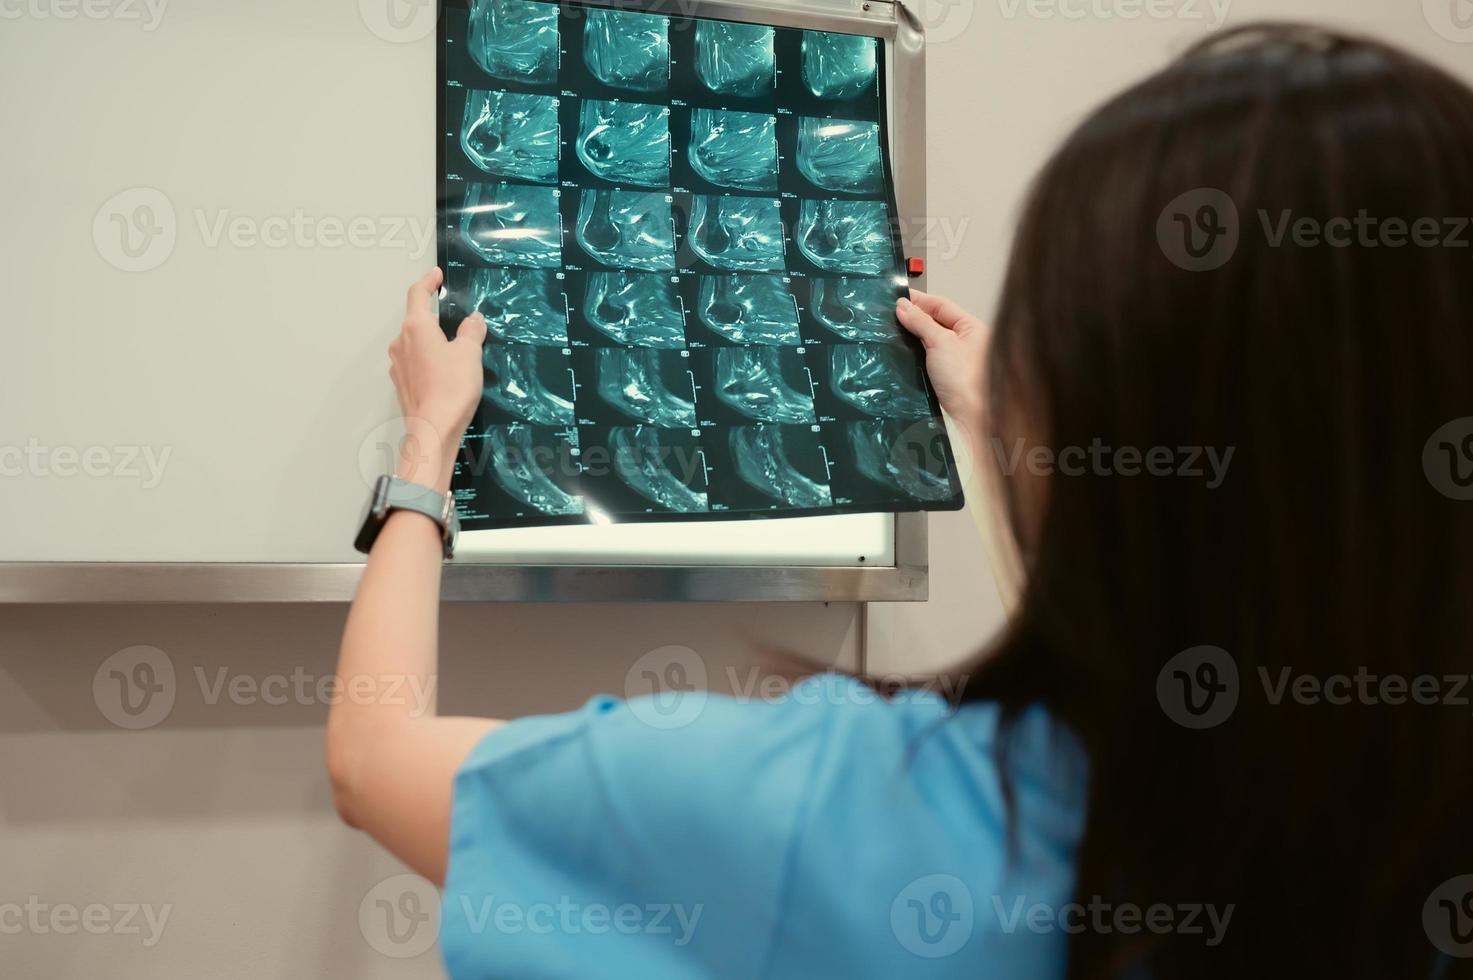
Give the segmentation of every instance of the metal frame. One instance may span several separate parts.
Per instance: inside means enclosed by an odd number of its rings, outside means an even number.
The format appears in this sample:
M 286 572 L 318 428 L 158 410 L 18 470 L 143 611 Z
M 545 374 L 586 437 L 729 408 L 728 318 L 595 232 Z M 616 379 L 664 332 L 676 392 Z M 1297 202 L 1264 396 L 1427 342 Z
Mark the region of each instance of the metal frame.
M 928 598 L 928 536 L 926 513 L 895 514 L 894 566 L 606 566 L 447 564 L 442 579 L 442 599 L 449 601 L 580 601 L 603 602 L 666 601 L 922 601 Z M 361 563 L 0 563 L 0 603 L 249 603 L 344 602 L 353 598 L 363 567 Z M 926 175 L 924 33 L 917 17 L 901 3 L 888 0 L 582 0 L 588 3 L 799 28 L 866 34 L 888 41 L 892 104 L 889 116 L 900 216 L 924 216 Z M 924 244 L 918 235 L 909 254 L 924 258 Z
M 855 567 L 733 566 L 591 566 L 446 564 L 442 582 L 442 600 L 456 602 L 824 601 L 903 601 L 927 598 L 927 523 L 923 514 L 896 515 L 896 566 Z M 345 602 L 353 598 L 363 564 L 185 563 L 0 563 L 0 603 L 256 603 Z

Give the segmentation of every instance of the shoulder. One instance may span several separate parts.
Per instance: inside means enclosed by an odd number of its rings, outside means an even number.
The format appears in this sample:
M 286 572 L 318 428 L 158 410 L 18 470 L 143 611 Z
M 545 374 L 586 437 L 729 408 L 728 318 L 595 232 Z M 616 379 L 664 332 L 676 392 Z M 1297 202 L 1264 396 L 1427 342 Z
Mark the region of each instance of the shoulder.
M 902 759 L 936 735 L 941 743 L 971 755 L 996 750 L 999 714 L 994 704 L 970 705 L 958 711 L 934 691 L 912 689 L 887 698 L 853 677 L 828 672 L 792 683 L 779 676 L 757 678 L 747 690 L 728 695 L 696 691 L 622 699 L 600 694 L 572 713 L 521 719 L 491 733 L 473 750 L 459 771 L 468 782 L 492 772 L 537 765 L 577 747 L 579 761 L 634 769 L 628 775 L 663 781 L 677 774 L 715 782 L 732 766 L 785 770 L 824 760 L 833 763 L 861 755 L 871 764 Z M 1023 721 L 1017 747 L 1022 758 L 1036 762 L 1050 752 L 1051 731 L 1042 712 L 1030 712 Z M 657 758 L 658 767 L 643 764 Z
M 1041 834 L 1065 839 L 1078 835 L 1084 798 L 1085 762 L 1076 741 L 1041 709 L 1025 710 L 1010 727 L 1005 745 L 999 739 L 1001 711 L 994 703 L 967 704 L 957 710 L 935 691 L 906 691 L 887 699 L 852 677 L 824 673 L 790 685 L 778 678 L 759 679 L 751 690 L 731 696 L 697 692 L 628 699 L 598 696 L 571 714 L 521 720 L 489 735 L 468 758 L 457 779 L 457 796 L 530 792 L 573 799 L 596 791 L 610 819 L 633 826 L 657 815 L 668 832 L 666 844 L 689 828 L 709 830 L 730 824 L 733 835 L 756 846 L 776 846 L 808 821 L 842 818 L 871 832 L 884 832 L 884 823 L 905 821 L 944 810 L 949 820 L 1005 824 L 1008 794 Z
M 1082 827 L 1083 767 L 1073 742 L 1041 711 L 1024 712 L 999 742 L 1000 711 L 988 703 L 953 708 L 936 693 L 911 690 L 888 700 L 852 678 L 824 674 L 791 686 L 769 681 L 737 696 L 698 693 L 626 700 L 600 696 L 567 715 L 525 719 L 490 733 L 457 774 L 442 942 L 452 977 L 531 974 L 566 976 L 962 975 L 997 966 L 1005 975 L 1060 976 L 1063 948 L 1055 936 L 1021 935 L 1007 924 L 1017 902 L 1068 902 L 1076 843 Z M 934 958 L 943 939 L 964 955 Z

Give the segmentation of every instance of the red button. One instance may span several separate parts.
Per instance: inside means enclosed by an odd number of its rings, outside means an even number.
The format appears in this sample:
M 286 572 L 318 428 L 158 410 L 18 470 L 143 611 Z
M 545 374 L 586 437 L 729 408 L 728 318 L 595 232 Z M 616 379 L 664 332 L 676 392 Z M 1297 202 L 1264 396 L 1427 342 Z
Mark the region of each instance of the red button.
M 924 274 L 925 268 L 925 263 L 923 258 L 917 257 L 912 257 L 907 260 L 907 269 L 909 276 L 916 277 Z

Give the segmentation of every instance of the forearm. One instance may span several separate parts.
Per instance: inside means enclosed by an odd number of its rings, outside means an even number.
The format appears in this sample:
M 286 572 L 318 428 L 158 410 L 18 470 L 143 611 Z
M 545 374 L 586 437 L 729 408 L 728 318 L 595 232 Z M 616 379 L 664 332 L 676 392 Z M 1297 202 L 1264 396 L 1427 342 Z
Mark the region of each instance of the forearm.
M 438 673 L 438 612 L 443 550 L 441 529 L 434 521 L 415 512 L 393 511 L 375 541 L 348 618 L 339 654 L 338 677 L 344 694 L 330 710 L 329 731 L 349 725 L 390 725 L 435 714 Z M 450 449 L 421 450 L 408 439 L 395 475 L 448 494 L 455 453 Z
M 972 475 L 986 460 L 986 428 L 984 411 L 980 398 L 945 408 L 945 414 L 950 434 L 959 454 L 966 453 L 967 461 L 963 465 L 963 474 Z
M 481 718 L 444 718 L 437 715 L 439 590 L 443 555 L 442 532 L 435 522 L 416 512 L 392 511 L 374 545 L 350 613 L 340 654 L 339 673 L 346 691 L 375 692 L 376 697 L 344 697 L 332 708 L 328 728 L 328 761 L 336 809 L 346 822 L 367 832 L 417 872 L 439 885 L 445 878 L 454 774 L 481 738 L 502 722 Z M 451 447 L 441 457 L 402 459 L 395 475 L 448 493 L 455 450 Z
M 1022 575 L 1018 553 L 1000 496 L 1005 491 L 998 481 L 997 462 L 980 397 L 974 404 L 958 406 L 956 414 L 948 413 L 947 419 L 968 509 L 990 562 L 1000 600 L 1005 612 L 1010 614 L 1017 605 Z

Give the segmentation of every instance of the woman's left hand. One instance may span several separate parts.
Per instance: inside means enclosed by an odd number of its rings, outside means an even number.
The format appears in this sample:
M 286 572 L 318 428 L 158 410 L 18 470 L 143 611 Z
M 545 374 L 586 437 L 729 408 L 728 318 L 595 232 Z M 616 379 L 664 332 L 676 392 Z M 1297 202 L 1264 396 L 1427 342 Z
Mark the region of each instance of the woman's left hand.
M 943 409 L 960 427 L 969 443 L 982 438 L 986 403 L 986 365 L 989 331 L 978 319 L 947 298 L 912 289 L 909 298 L 899 299 L 896 313 L 902 326 L 920 339 L 924 347 L 927 373 Z
M 444 277 L 438 267 L 425 274 L 409 288 L 402 331 L 389 347 L 390 371 L 407 428 L 396 475 L 447 493 L 460 442 L 481 398 L 483 384 L 482 346 L 488 330 L 481 313 L 474 313 L 460 324 L 454 341 L 445 339 L 432 305 Z

